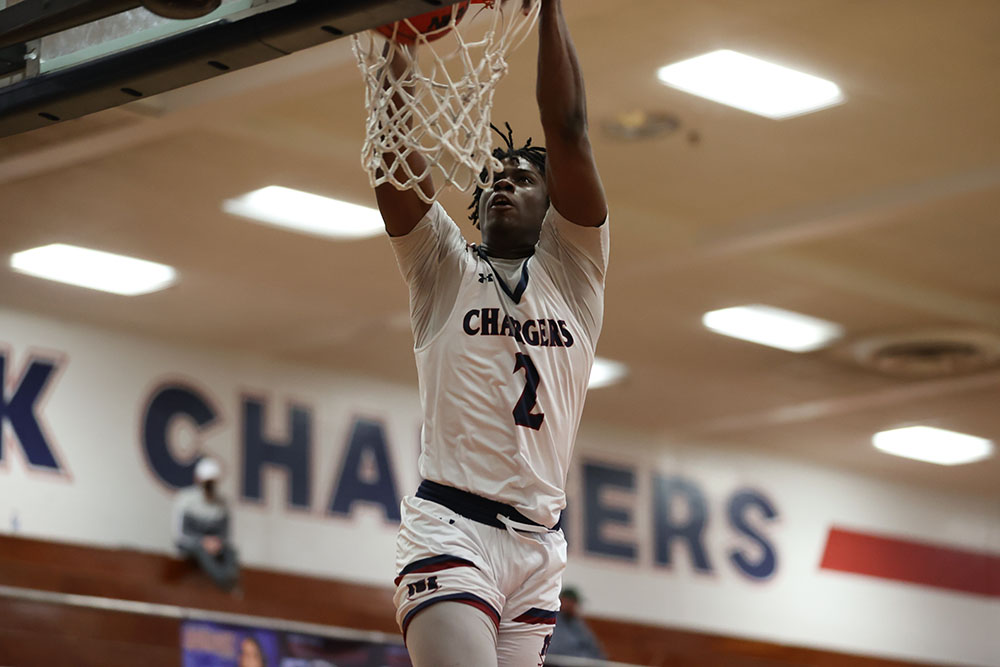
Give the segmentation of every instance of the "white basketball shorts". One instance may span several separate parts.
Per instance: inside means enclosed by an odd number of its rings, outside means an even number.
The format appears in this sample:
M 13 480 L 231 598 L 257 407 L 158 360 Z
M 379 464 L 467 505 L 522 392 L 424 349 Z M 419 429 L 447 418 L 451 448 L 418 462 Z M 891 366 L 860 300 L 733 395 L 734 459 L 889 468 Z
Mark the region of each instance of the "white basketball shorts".
M 496 626 L 498 655 L 523 654 L 528 646 L 543 661 L 559 607 L 559 596 L 567 555 L 566 540 L 561 530 L 523 530 L 505 519 L 501 528 L 473 520 L 436 502 L 415 496 L 406 496 L 401 505 L 402 520 L 396 543 L 396 590 L 394 596 L 397 621 L 405 637 L 410 622 L 420 611 L 437 602 L 454 601 L 470 605 L 486 614 Z

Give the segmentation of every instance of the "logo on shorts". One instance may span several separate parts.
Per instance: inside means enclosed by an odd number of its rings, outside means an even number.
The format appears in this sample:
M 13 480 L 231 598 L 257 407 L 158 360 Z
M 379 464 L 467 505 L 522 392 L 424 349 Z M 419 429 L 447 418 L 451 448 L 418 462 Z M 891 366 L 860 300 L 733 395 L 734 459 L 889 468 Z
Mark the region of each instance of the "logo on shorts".
M 407 595 L 408 599 L 412 599 L 416 596 L 424 593 L 438 590 L 439 586 L 437 582 L 437 576 L 432 576 L 412 583 L 407 584 Z

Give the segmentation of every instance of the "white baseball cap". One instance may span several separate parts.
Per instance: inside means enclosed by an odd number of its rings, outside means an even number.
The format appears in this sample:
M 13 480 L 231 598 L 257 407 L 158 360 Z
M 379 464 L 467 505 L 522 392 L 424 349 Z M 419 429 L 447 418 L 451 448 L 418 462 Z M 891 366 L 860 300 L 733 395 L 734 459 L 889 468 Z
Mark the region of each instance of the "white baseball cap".
M 196 465 L 194 476 L 196 482 L 201 483 L 207 481 L 220 479 L 221 473 L 221 467 L 216 460 L 208 457 L 203 457 Z

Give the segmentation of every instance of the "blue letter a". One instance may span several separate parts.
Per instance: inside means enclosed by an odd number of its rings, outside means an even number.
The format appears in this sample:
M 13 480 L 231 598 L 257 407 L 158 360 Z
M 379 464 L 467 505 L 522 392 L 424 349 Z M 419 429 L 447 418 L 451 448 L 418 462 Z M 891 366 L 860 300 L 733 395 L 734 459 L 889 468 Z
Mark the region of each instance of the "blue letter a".
M 377 422 L 358 418 L 354 423 L 336 491 L 329 508 L 330 512 L 345 515 L 350 514 L 353 504 L 357 501 L 370 502 L 381 506 L 387 518 L 398 522 L 400 518 L 399 502 L 389 457 L 383 426 Z

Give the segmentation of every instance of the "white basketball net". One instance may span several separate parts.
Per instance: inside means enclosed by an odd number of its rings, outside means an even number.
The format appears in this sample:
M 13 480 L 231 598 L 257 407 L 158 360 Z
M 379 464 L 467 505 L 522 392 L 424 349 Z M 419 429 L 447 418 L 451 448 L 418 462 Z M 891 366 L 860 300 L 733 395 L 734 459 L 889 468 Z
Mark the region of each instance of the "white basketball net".
M 433 43 L 419 33 L 414 47 L 403 46 L 372 31 L 353 35 L 354 49 L 366 86 L 367 125 L 361 161 L 373 187 L 389 182 L 400 190 L 412 189 L 424 202 L 432 203 L 448 184 L 465 191 L 476 185 L 488 187 L 481 174 L 498 172 L 502 166 L 493 158 L 490 124 L 495 89 L 508 70 L 507 54 L 523 42 L 531 32 L 538 17 L 539 1 L 533 0 L 527 16 L 522 10 L 522 0 L 483 0 L 470 6 L 458 29 L 442 28 L 449 33 Z M 405 159 L 415 150 L 426 158 L 427 170 L 415 174 Z M 407 65 L 404 72 L 397 76 L 386 66 L 398 52 Z M 430 175 L 435 187 L 430 197 L 415 185 Z M 394 96 L 403 102 L 398 110 L 391 101 Z M 453 5 L 451 26 L 460 6 Z M 408 20 L 403 21 L 411 31 L 418 32 Z

